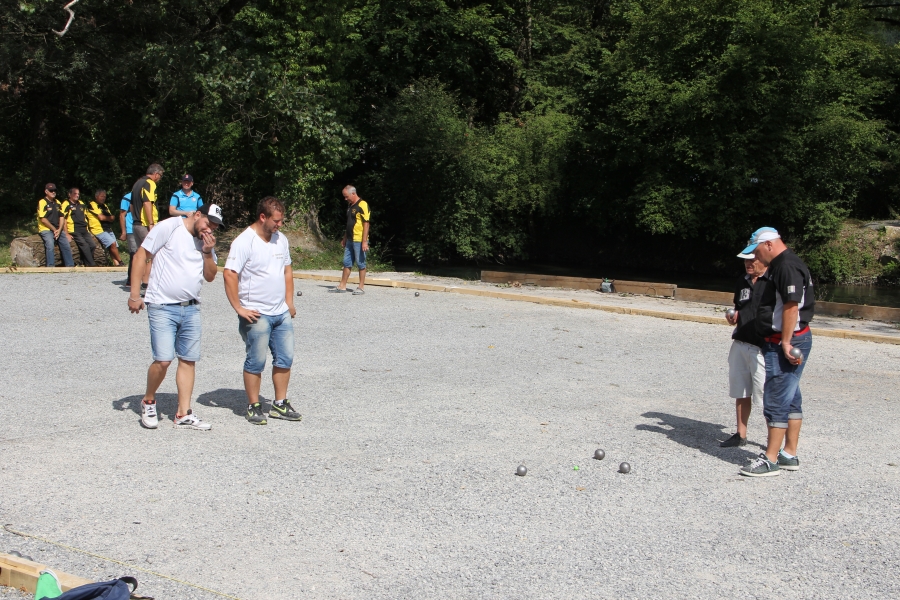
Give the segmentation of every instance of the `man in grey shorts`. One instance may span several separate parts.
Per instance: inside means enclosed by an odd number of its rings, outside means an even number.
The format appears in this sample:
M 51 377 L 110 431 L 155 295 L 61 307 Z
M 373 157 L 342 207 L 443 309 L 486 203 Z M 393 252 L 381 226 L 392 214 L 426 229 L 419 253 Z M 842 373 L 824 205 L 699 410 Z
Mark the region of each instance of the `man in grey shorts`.
M 148 234 L 158 222 L 158 212 L 156 204 L 156 187 L 164 172 L 162 166 L 155 163 L 148 166 L 146 175 L 138 179 L 133 186 L 131 194 L 130 210 L 133 220 L 132 227 L 137 248 L 141 247 Z M 146 287 L 148 283 L 152 266 L 152 257 L 148 257 L 147 267 L 144 272 L 144 278 L 142 282 L 142 287 Z
M 758 278 L 765 273 L 766 267 L 752 254 L 741 254 L 737 255 L 744 260 L 745 273 L 738 281 L 733 299 L 735 315 L 725 319 L 735 327 L 732 336 L 733 340 L 728 359 L 730 396 L 735 399 L 736 433 L 719 445 L 723 447 L 734 447 L 746 445 L 748 420 L 753 404 L 761 411 L 763 404 L 763 390 L 765 382 L 765 365 L 761 349 L 762 339 L 756 332 L 754 296 L 753 291 Z

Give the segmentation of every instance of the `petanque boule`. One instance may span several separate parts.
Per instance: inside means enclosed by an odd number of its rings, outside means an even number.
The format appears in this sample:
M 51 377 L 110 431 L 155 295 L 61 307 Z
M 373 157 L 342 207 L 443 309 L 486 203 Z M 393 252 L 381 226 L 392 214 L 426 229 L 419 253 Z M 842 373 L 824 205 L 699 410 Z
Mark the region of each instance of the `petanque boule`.
M 298 297 L 302 296 L 302 291 L 297 291 L 296 294 L 297 298 Z
M 734 308 L 730 308 L 726 311 L 726 315 L 729 319 L 733 319 L 736 313 L 735 309 Z
M 798 348 L 794 347 L 793 346 L 789 353 L 793 358 L 802 359 L 803 357 L 802 351 Z
M 516 470 L 516 475 L 519 476 L 525 476 L 527 473 L 527 468 L 523 465 L 519 465 Z
M 631 468 L 630 464 L 626 462 L 622 462 L 619 466 L 619 473 L 626 474 L 630 473 L 631 472 Z
M 593 458 L 597 460 L 603 460 L 605 457 L 605 451 L 601 449 L 596 449 Z
M 415 297 L 419 297 L 420 295 L 420 293 L 419 292 L 415 292 Z

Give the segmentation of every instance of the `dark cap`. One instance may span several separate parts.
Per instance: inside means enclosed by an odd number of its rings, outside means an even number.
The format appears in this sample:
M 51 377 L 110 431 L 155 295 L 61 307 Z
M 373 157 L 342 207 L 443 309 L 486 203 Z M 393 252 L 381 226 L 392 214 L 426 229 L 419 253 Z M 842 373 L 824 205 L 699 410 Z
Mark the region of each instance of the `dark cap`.
M 184 174 L 180 179 L 181 182 L 194 182 L 194 181 L 193 177 L 189 174 Z
M 202 205 L 198 210 L 201 214 L 208 216 L 210 221 L 218 225 L 223 225 L 222 209 L 216 204 Z
M 45 186 L 45 190 L 48 191 L 56 192 L 57 190 L 56 185 L 53 183 L 49 183 Z

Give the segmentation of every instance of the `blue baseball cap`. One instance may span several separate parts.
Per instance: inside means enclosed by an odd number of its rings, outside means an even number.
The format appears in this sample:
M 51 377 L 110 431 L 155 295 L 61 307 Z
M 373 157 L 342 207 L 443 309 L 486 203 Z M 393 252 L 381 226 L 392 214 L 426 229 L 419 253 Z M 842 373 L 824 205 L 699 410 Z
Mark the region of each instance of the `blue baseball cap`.
M 781 237 L 777 230 L 771 227 L 763 227 L 753 232 L 753 233 L 748 241 L 748 245 L 742 250 L 738 257 L 743 258 L 755 258 L 754 252 L 759 243 L 773 240 L 782 238 Z

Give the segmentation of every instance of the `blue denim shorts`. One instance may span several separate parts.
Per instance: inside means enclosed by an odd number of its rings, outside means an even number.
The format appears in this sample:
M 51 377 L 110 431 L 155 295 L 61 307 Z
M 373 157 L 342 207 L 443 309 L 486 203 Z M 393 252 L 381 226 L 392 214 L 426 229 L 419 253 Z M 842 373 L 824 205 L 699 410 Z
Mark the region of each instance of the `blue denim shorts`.
M 252 374 L 261 374 L 265 367 L 267 347 L 271 352 L 273 357 L 273 367 L 288 369 L 292 366 L 294 349 L 293 324 L 289 310 L 279 315 L 272 316 L 260 315 L 257 321 L 253 323 L 239 317 L 239 332 L 246 345 L 246 357 L 243 370 Z
M 366 252 L 361 250 L 362 242 L 354 242 L 348 241 L 345 245 L 343 264 L 343 268 L 352 268 L 354 261 L 360 270 L 366 269 Z
M 797 366 L 791 364 L 785 357 L 781 344 L 766 342 L 763 347 L 766 373 L 763 402 L 764 406 L 763 413 L 769 427 L 778 428 L 787 428 L 789 420 L 802 419 L 802 397 L 799 385 L 801 376 L 810 354 L 812 342 L 812 334 L 808 331 L 801 335 L 793 335 L 791 342 L 792 346 L 800 349 L 803 354 L 803 362 Z
M 114 234 L 110 232 L 104 231 L 95 235 L 99 241 L 100 241 L 104 248 L 108 248 L 117 242 Z
M 200 359 L 201 326 L 201 318 L 199 305 L 190 305 L 186 306 L 176 305 L 147 304 L 149 320 L 152 353 L 154 361 L 169 362 L 177 358 L 194 363 Z

